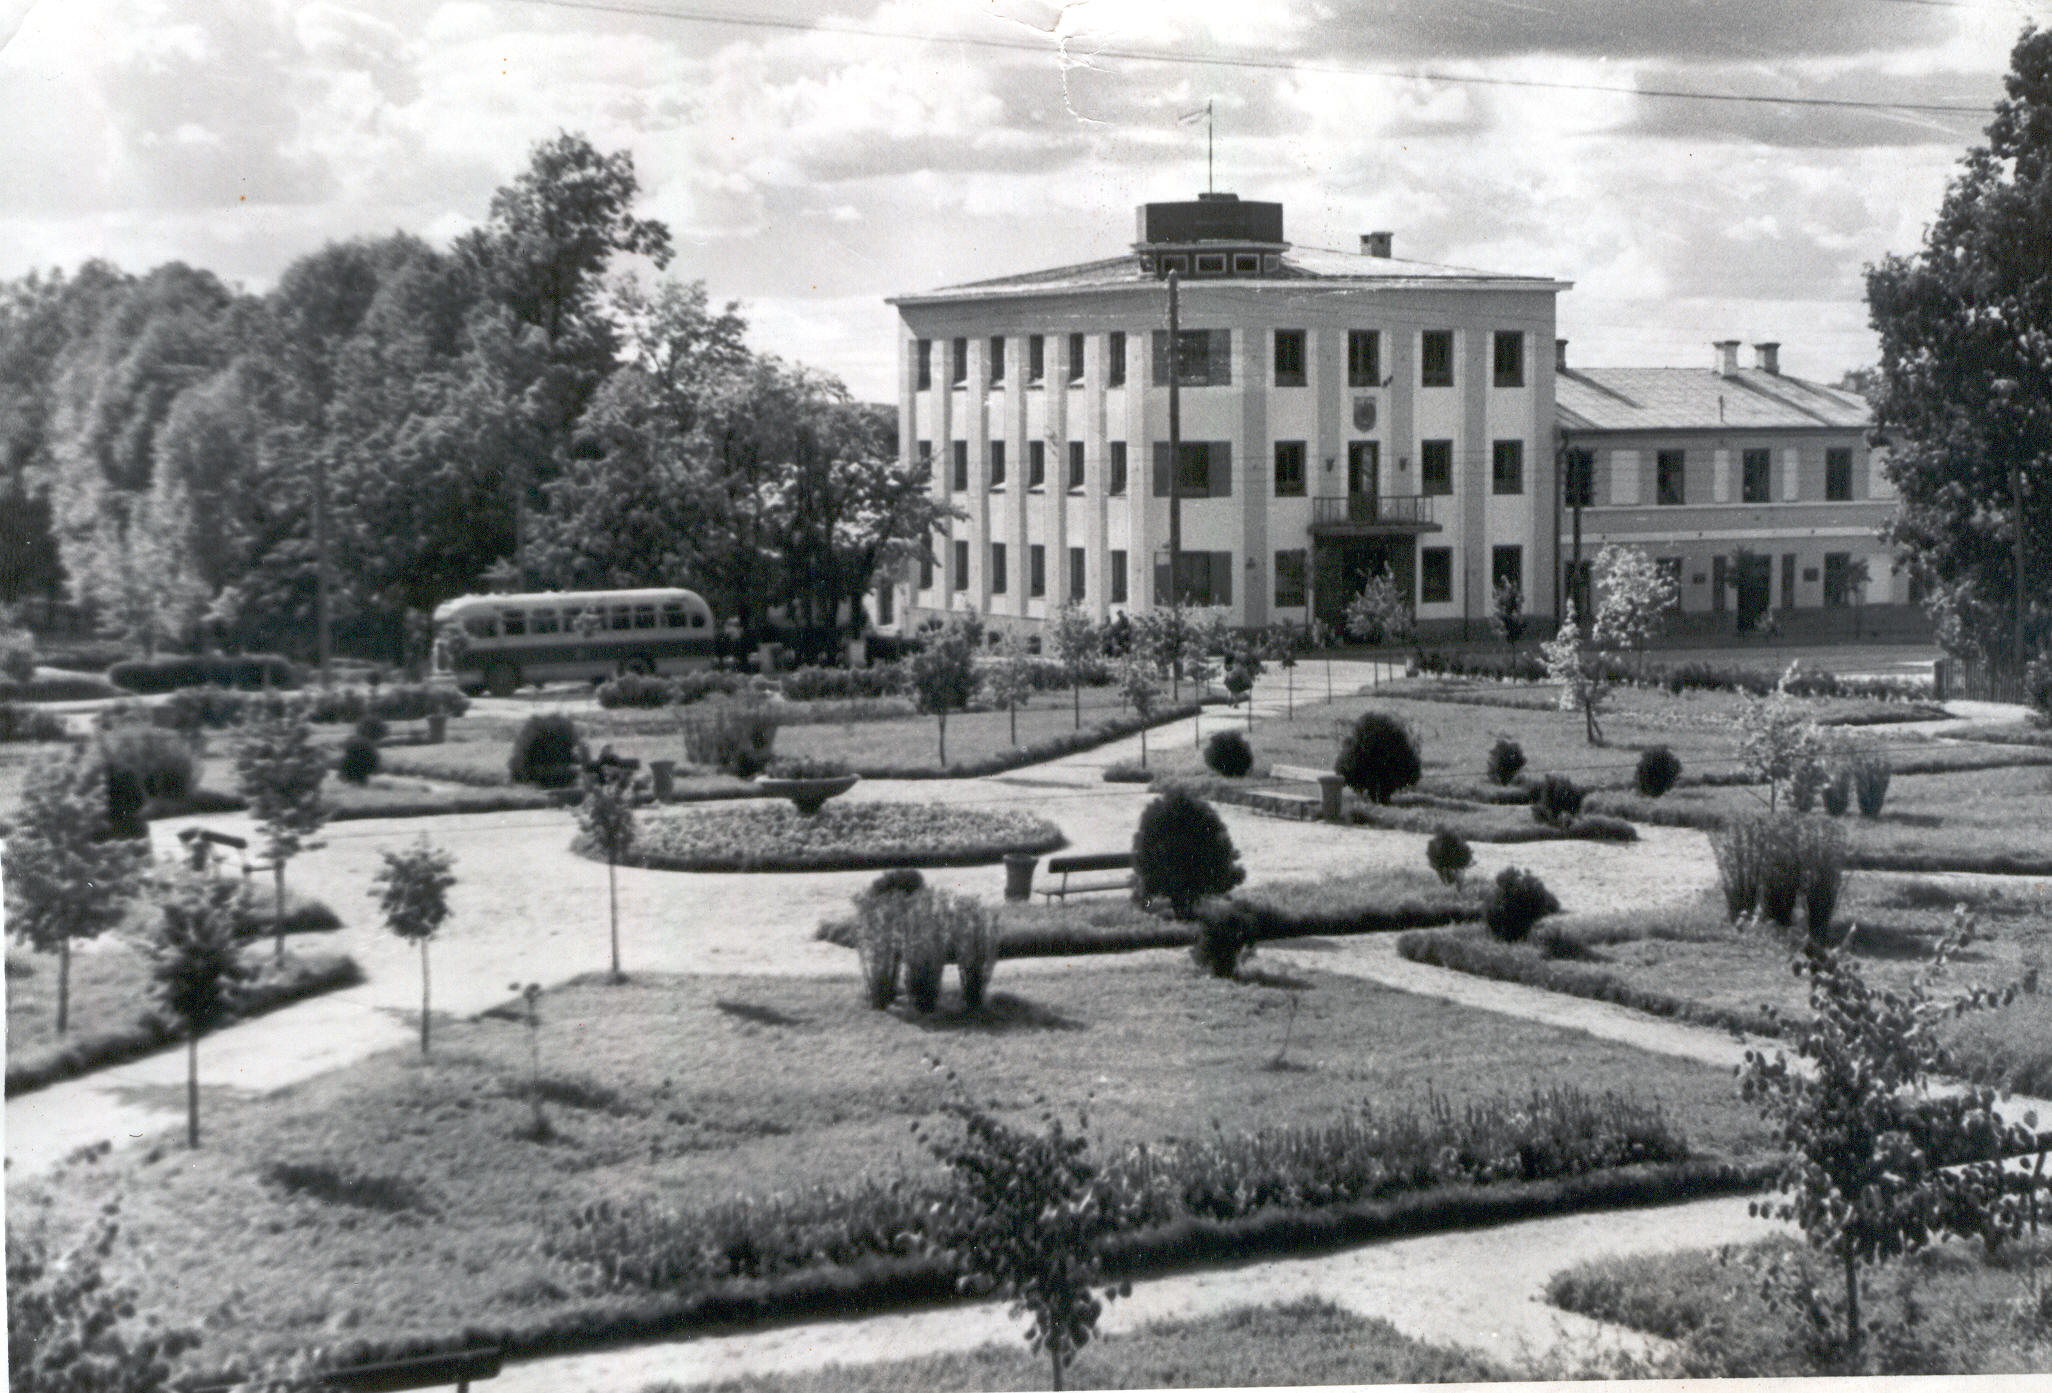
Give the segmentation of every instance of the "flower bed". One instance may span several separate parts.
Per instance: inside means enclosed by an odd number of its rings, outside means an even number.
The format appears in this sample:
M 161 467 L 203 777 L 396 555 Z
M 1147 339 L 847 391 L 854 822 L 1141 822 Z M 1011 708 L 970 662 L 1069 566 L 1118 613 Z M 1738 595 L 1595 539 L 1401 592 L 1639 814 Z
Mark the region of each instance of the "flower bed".
M 709 872 L 719 871 L 842 870 L 911 866 L 971 865 L 995 862 L 1010 852 L 1045 853 L 1066 844 L 1055 824 L 1028 814 L 924 803 L 844 802 L 830 805 L 808 818 L 781 804 L 660 816 L 644 820 L 625 864 L 654 869 Z M 580 837 L 573 848 L 585 856 L 594 854 Z

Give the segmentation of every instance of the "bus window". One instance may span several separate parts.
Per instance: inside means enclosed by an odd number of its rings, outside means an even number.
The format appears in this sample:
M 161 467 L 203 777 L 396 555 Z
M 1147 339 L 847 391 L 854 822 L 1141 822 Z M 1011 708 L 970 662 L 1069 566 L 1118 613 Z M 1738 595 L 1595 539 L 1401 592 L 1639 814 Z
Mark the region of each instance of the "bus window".
M 520 637 L 526 635 L 526 615 L 524 611 L 516 609 L 505 609 L 500 612 L 502 633 L 508 637 Z
M 693 612 L 690 617 L 691 627 L 695 629 L 701 629 L 706 627 L 707 621 L 705 614 L 701 612 Z
M 559 616 L 557 611 L 552 609 L 538 609 L 530 613 L 531 632 L 536 635 L 553 635 L 559 632 Z
M 686 628 L 688 623 L 683 605 L 676 602 L 667 602 L 662 609 L 662 628 Z
M 632 611 L 630 607 L 624 606 L 616 606 L 611 609 L 611 629 L 618 631 L 631 629 L 632 625 Z
M 633 622 L 636 629 L 654 629 L 657 624 L 655 606 L 646 604 L 634 606 Z
M 497 628 L 495 618 L 488 614 L 479 614 L 466 617 L 463 621 L 463 628 L 470 635 L 477 638 L 492 638 L 497 636 Z

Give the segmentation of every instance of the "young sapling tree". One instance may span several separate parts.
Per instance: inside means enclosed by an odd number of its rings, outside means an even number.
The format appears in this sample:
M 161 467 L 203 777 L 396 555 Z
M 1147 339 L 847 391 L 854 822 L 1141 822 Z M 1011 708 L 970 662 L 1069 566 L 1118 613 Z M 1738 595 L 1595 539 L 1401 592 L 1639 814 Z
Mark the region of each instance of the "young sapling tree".
M 943 766 L 947 764 L 946 743 L 947 717 L 950 709 L 966 709 L 975 694 L 978 680 L 975 658 L 981 635 L 980 625 L 973 619 L 956 622 L 929 636 L 924 647 L 909 660 L 909 674 L 919 710 L 935 714 L 938 724 L 938 761 Z
M 612 981 L 624 981 L 620 957 L 616 867 L 634 845 L 637 832 L 636 817 L 631 794 L 632 768 L 620 764 L 600 763 L 586 766 L 581 773 L 582 796 L 577 806 L 577 817 L 584 836 L 605 858 L 607 867 Z
M 448 892 L 455 884 L 450 853 L 433 848 L 424 835 L 414 847 L 398 851 L 382 851 L 382 863 L 371 893 L 378 900 L 388 929 L 399 938 L 418 945 L 421 970 L 420 1046 L 424 1058 L 430 1050 L 430 990 L 429 945 L 449 916 Z
M 227 1021 L 233 1014 L 245 985 L 255 973 L 241 955 L 241 925 L 246 913 L 246 890 L 240 882 L 170 867 L 157 880 L 157 924 L 141 943 L 150 962 L 151 994 L 158 1006 L 184 1029 L 188 1050 L 188 1147 L 199 1147 L 198 1041 L 201 1036 Z
M 1103 632 L 1081 605 L 1072 604 L 1062 607 L 1049 626 L 1048 637 L 1072 691 L 1075 729 L 1081 730 L 1080 693 L 1088 666 L 1098 654 L 1103 644 Z
M 1152 661 L 1134 652 L 1122 661 L 1118 670 L 1119 690 L 1124 701 L 1131 706 L 1140 722 L 1141 767 L 1146 768 L 1148 751 L 1148 728 L 1158 695 L 1155 670 Z
M 260 832 L 274 878 L 276 955 L 282 961 L 284 951 L 286 863 L 302 851 L 315 848 L 312 836 L 326 822 L 328 811 L 319 791 L 328 769 L 327 757 L 312 743 L 311 729 L 302 706 L 283 702 L 249 722 L 235 752 L 239 786 Z
M 1017 746 L 1017 709 L 1029 702 L 1033 691 L 1032 658 L 1022 637 L 1012 632 L 1002 640 L 995 658 L 984 671 L 983 684 L 991 703 L 1008 711 L 1010 742 Z

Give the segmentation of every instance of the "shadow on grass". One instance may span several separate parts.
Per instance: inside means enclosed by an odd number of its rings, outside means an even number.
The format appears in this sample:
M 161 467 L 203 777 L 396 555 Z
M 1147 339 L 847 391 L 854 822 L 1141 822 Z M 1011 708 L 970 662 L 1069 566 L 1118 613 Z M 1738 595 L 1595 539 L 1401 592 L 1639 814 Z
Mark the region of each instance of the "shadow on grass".
M 315 1201 L 386 1213 L 416 1212 L 433 1213 L 433 1208 L 417 1185 L 398 1176 L 359 1173 L 326 1161 L 280 1162 L 269 1162 L 262 1170 L 262 1179 L 291 1195 L 301 1196 Z
M 1305 979 L 1284 973 L 1258 968 L 1241 970 L 1237 978 L 1241 984 L 1294 992 L 1311 990 L 1314 984 Z
M 1004 1033 L 1029 1030 L 1082 1031 L 1088 1028 L 1086 1023 L 1047 1007 L 1004 992 L 988 994 L 980 1008 L 943 1010 L 930 1015 L 923 1015 L 907 1011 L 902 1018 L 928 1032 L 945 1033 L 968 1032 Z
M 787 1015 L 773 1008 L 744 1002 L 721 999 L 714 1002 L 716 1009 L 727 1015 L 750 1023 L 775 1027 L 798 1027 L 806 1024 L 804 1018 Z
M 1266 948 L 1285 949 L 1295 952 L 1304 951 L 1323 953 L 1338 952 L 1338 945 L 1329 938 L 1310 936 L 1287 938 L 1266 940 L 1261 946 Z

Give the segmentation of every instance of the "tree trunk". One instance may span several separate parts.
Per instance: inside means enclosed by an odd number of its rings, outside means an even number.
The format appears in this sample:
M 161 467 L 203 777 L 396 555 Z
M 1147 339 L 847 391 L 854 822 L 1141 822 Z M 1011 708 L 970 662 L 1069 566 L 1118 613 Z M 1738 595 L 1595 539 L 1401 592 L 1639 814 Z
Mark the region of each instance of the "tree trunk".
M 197 1047 L 199 1033 L 196 1028 L 188 1027 L 188 1069 L 187 1092 L 188 1114 L 188 1149 L 197 1149 L 200 1143 Z
M 1074 706 L 1074 728 L 1080 731 L 1080 700 L 1081 680 L 1080 674 L 1072 677 L 1072 691 Z
M 1016 720 L 1017 704 L 1015 700 L 1008 707 L 1010 726 L 1010 742 L 1017 747 L 1018 741 Z
M 1059 1346 L 1052 1338 L 1048 1343 L 1052 1367 L 1052 1387 L 1055 1393 L 1061 1393 L 1064 1388 L 1064 1371 L 1062 1354 Z
M 428 940 L 424 938 L 420 942 L 422 986 L 422 1001 L 420 1017 L 420 1039 L 421 1051 L 424 1058 L 429 1055 L 430 1039 L 429 1007 L 430 999 L 430 980 L 428 946 Z
M 1147 726 L 1143 724 L 1140 731 L 1141 743 L 1141 766 L 1144 770 L 1147 766 L 1148 753 Z M 1147 717 L 1142 716 L 1143 723 Z
M 1857 1265 L 1857 1254 L 1849 1248 L 1844 1255 L 1847 1309 L 1847 1329 L 1848 1347 L 1857 1368 L 1862 1342 Z
M 619 948 L 616 874 L 614 857 L 608 857 L 609 906 L 611 933 L 611 968 L 613 980 L 617 982 L 622 979 Z
M 1294 717 L 1294 667 L 1286 668 L 1286 719 L 1293 721 Z
M 284 882 L 285 876 L 283 858 L 274 855 L 275 911 L 274 923 L 275 959 L 281 963 L 284 956 Z
M 68 1026 L 68 980 L 71 954 L 68 937 L 60 938 L 58 946 L 59 970 L 56 1015 L 56 1031 L 61 1036 L 66 1033 Z
M 947 763 L 946 748 L 946 705 L 943 701 L 937 714 L 939 735 L 938 757 L 941 766 L 945 767 Z

